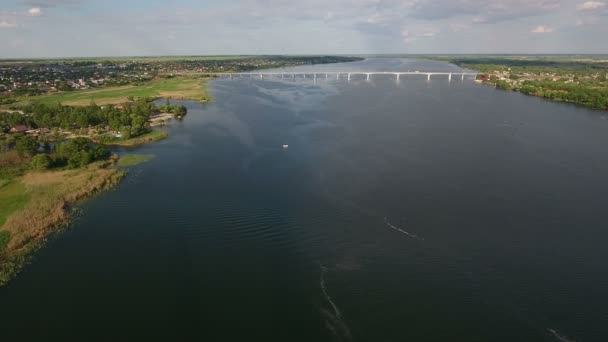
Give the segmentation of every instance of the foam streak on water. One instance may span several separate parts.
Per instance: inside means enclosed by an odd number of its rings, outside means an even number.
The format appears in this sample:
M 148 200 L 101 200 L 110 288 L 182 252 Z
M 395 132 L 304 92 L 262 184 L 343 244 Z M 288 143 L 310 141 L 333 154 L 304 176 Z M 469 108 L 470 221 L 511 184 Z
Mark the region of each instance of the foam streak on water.
M 558 341 L 563 342 L 576 342 L 576 341 L 569 339 L 557 333 L 557 331 L 553 329 L 547 329 Z
M 322 314 L 326 317 L 326 326 L 331 333 L 336 338 L 340 341 L 352 341 L 352 335 L 349 328 L 343 319 L 341 311 L 339 309 L 328 293 L 325 282 L 324 275 L 326 270 L 323 266 L 321 269 L 320 286 L 323 294 L 326 300 L 330 305 L 333 309 L 333 313 L 330 312 L 324 309 L 321 309 Z
M 385 216 L 384 220 L 385 224 L 389 227 L 402 233 L 412 238 L 420 241 L 424 241 L 424 238 L 422 238 L 416 235 L 406 231 L 402 229 L 391 224 Z

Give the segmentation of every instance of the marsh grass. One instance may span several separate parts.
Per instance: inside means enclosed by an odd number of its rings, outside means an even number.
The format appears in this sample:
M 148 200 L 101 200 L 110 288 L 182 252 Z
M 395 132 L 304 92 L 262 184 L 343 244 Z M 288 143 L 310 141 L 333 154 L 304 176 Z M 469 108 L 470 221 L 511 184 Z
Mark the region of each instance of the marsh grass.
M 14 212 L 24 207 L 30 198 L 29 194 L 26 191 L 24 184 L 17 180 L 4 180 L 5 184 L 0 187 L 0 227 L 3 226 L 9 216 Z
M 17 193 L 24 194 L 28 197 L 20 199 L 20 208 L 13 209 L 0 229 L 8 234 L 9 238 L 0 254 L 0 285 L 5 284 L 16 274 L 27 261 L 31 253 L 40 247 L 48 236 L 62 226 L 69 219 L 71 212 L 70 207 L 79 201 L 96 193 L 110 188 L 118 183 L 126 173 L 115 169 L 117 158 L 113 158 L 108 161 L 96 162 L 80 169 L 55 171 L 31 171 L 0 189 L 0 198 L 5 198 L 8 202 L 9 198 L 20 198 Z
M 127 167 L 137 165 L 148 161 L 154 158 L 154 155 L 138 154 L 132 154 L 128 155 L 121 156 L 117 164 L 120 167 Z
M 6 231 L 0 231 L 0 252 L 2 252 L 6 246 L 7 246 L 10 239 L 10 232 Z
M 111 146 L 120 146 L 127 147 L 136 146 L 144 144 L 151 142 L 162 140 L 168 137 L 168 133 L 164 131 L 156 129 L 153 129 L 152 131 L 130 139 L 122 140 L 117 140 L 109 142 L 104 142 L 100 144 Z

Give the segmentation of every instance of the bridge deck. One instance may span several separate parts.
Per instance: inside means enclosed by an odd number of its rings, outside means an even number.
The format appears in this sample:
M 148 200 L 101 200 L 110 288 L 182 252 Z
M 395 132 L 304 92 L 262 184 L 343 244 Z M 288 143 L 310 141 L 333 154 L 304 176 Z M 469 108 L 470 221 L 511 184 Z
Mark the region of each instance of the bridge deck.
M 479 73 L 467 72 L 446 72 L 424 71 L 413 71 L 415 72 L 407 71 L 297 71 L 275 72 L 254 71 L 250 72 L 211 72 L 207 73 L 203 72 L 197 74 L 212 75 L 277 75 L 300 75 L 307 74 L 305 75 L 322 74 L 320 75 L 329 74 L 340 74 L 363 75 L 436 75 L 456 75 L 475 76 Z

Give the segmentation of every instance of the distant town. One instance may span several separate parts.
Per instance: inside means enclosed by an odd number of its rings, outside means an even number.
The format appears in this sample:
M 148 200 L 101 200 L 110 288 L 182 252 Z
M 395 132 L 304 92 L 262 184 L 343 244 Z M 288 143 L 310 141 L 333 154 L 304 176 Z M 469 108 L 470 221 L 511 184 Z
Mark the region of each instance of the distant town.
M 117 86 L 143 83 L 157 78 L 193 72 L 198 73 L 212 72 L 245 71 L 268 68 L 349 61 L 358 58 L 327 56 L 306 56 L 302 57 L 280 56 L 258 56 L 254 57 L 242 56 L 229 56 L 225 57 L 210 57 L 134 58 L 55 60 L 10 60 L 0 61 L 0 104 L 9 104 L 17 102 L 25 97 L 49 94 L 65 91 L 84 90 L 98 88 L 106 86 Z

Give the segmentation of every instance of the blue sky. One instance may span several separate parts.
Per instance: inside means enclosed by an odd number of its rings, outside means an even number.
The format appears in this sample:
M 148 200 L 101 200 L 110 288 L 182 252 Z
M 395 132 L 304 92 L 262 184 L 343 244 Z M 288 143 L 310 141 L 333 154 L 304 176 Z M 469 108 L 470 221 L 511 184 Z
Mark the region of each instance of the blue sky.
M 307 0 L 295 1 L 279 0 L 205 1 L 183 0 L 166 1 L 154 0 L 0 0 L 0 58 L 31 57 L 156 55 L 281 54 L 365 54 L 388 53 L 608 53 L 608 0 Z

